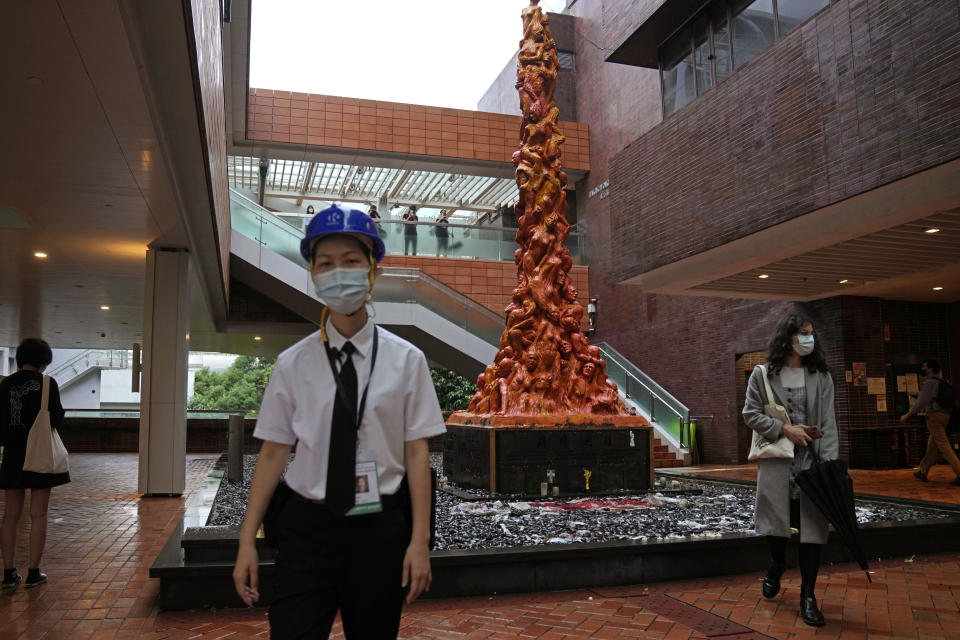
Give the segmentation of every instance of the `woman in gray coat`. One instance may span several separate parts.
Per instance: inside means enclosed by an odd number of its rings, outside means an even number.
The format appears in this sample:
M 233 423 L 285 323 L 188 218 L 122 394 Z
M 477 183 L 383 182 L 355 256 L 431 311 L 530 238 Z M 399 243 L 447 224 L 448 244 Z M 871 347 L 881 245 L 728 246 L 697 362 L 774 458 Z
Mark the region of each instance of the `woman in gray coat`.
M 785 548 L 791 533 L 791 512 L 799 513 L 799 521 L 793 524 L 799 528 L 800 545 L 799 556 L 802 581 L 800 614 L 805 623 L 820 627 L 826 622 L 818 607 L 814 592 L 820 557 L 820 546 L 827 541 L 828 523 L 820 511 L 795 485 L 794 478 L 798 472 L 811 466 L 813 462 L 812 448 L 822 460 L 837 459 L 839 451 L 834 406 L 834 385 L 826 364 L 821 345 L 816 339 L 811 319 L 799 313 L 790 313 L 779 322 L 769 346 L 767 368 L 769 382 L 774 397 L 770 400 L 785 407 L 792 424 L 767 416 L 763 406 L 768 403 L 760 367 L 754 370 L 749 380 L 743 414 L 747 426 L 768 440 L 775 441 L 784 436 L 794 443 L 794 459 L 758 459 L 755 528 L 758 534 L 766 536 L 771 555 L 771 564 L 762 583 L 763 596 L 773 598 L 780 592 L 780 577 L 785 569 Z

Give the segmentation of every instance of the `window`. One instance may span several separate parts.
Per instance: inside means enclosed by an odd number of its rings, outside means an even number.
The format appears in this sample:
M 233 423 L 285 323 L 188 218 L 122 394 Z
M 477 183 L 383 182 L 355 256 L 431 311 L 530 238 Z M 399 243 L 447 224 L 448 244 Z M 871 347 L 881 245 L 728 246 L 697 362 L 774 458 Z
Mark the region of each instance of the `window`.
M 660 47 L 660 62 L 664 117 L 671 114 L 724 79 L 778 39 L 828 5 L 832 0 L 715 0 L 703 11 L 695 16 Z
M 692 48 L 692 40 L 688 31 L 683 31 L 667 45 L 661 71 L 664 116 L 671 114 L 686 104 L 696 96 L 696 86 Z
M 785 34 L 817 12 L 829 4 L 829 0 L 777 0 L 777 10 L 778 14 L 779 30 L 781 34 Z
M 574 53 L 568 52 L 558 51 L 558 57 L 559 65 L 560 69 L 567 69 L 574 70 Z
M 773 9 L 773 0 L 754 0 L 749 2 L 742 2 L 734 6 L 732 23 L 733 27 L 734 68 L 739 68 L 758 53 L 774 42 L 776 21 Z
M 710 41 L 710 25 L 708 17 L 704 16 L 699 20 L 694 22 L 693 28 L 694 42 L 694 60 L 697 95 L 701 94 L 713 85 L 712 79 L 713 75 L 712 65 L 714 57 L 711 52 Z
M 724 10 L 721 15 L 716 17 L 713 26 L 713 37 L 714 57 L 716 81 L 719 82 L 725 79 L 732 71 L 732 58 L 730 32 L 726 19 L 726 11 Z

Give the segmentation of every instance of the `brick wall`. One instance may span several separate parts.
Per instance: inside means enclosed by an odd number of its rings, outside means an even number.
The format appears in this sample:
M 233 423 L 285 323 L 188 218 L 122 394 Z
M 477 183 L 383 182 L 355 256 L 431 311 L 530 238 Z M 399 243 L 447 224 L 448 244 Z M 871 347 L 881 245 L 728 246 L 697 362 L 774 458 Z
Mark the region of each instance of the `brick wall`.
M 619 280 L 695 254 L 939 164 L 960 157 L 960 2 L 956 0 L 838 0 L 777 42 L 718 85 L 633 142 L 610 160 L 611 199 L 618 232 L 609 235 L 612 253 L 625 256 L 610 272 Z M 591 124 L 594 137 L 600 135 L 586 110 L 578 109 L 581 119 Z
M 821 182 L 829 187 L 826 193 L 842 194 L 844 187 L 866 189 L 893 170 L 881 171 L 895 154 L 903 171 L 916 170 L 954 145 L 957 137 L 931 142 L 934 131 L 949 132 L 960 117 L 948 122 L 949 110 L 960 108 L 952 93 L 958 85 L 936 84 L 960 69 L 960 65 L 930 67 L 933 53 L 958 44 L 958 38 L 940 40 L 937 35 L 956 28 L 958 3 L 923 1 L 912 14 L 896 13 L 897 4 L 883 0 L 834 3 L 826 13 L 842 19 L 826 22 L 822 13 L 662 124 L 658 72 L 603 61 L 662 2 L 658 0 L 578 0 L 569 9 L 576 17 L 578 119 L 590 126 L 590 174 L 578 186 L 578 213 L 586 228 L 591 294 L 600 299 L 597 340 L 607 340 L 688 406 L 693 414 L 714 416 L 700 428 L 703 462 L 710 464 L 744 461 L 747 441 L 739 416 L 743 401 L 738 356 L 765 349 L 775 324 L 790 305 L 784 302 L 645 294 L 640 288 L 615 284 L 650 262 L 681 257 L 720 240 L 722 232 L 755 232 L 760 218 L 804 212 L 797 204 L 785 207 L 780 190 L 801 202 L 809 197 L 794 181 L 806 181 L 812 194 Z M 889 424 L 876 416 L 876 401 L 846 387 L 843 373 L 856 354 L 881 367 L 886 361 L 883 353 L 866 344 L 847 346 L 881 330 L 886 306 L 837 298 L 806 306 L 819 320 L 817 328 L 836 381 L 842 450 L 848 453 L 847 431 L 860 425 Z M 838 150 L 837 121 L 848 135 L 857 136 L 829 172 L 813 162 L 811 145 L 825 148 L 824 135 L 830 136 L 832 163 Z M 789 104 L 778 103 L 771 80 L 804 88 Z M 954 367 L 960 367 L 960 315 L 953 306 L 951 342 Z M 775 170 L 756 170 L 751 155 L 761 155 Z M 758 68 L 775 66 L 778 72 L 765 80 Z M 816 108 L 817 99 L 834 94 L 833 104 Z M 894 129 L 888 115 L 907 112 Z M 779 154 L 793 159 L 793 165 L 769 160 Z M 804 123 L 811 117 L 819 120 L 822 132 Z M 654 175 L 673 182 L 669 189 L 655 182 Z M 857 121 L 857 101 L 863 102 L 863 123 Z M 588 193 L 609 179 L 606 192 Z M 890 106 L 896 95 L 904 97 L 899 109 Z M 885 58 L 895 45 L 900 60 Z M 892 27 L 897 15 L 903 20 L 897 33 Z M 891 146 L 891 129 L 897 133 L 895 152 Z M 812 78 L 824 77 L 825 85 L 810 84 Z M 904 37 L 923 44 L 903 45 Z M 709 154 L 696 151 L 708 144 Z M 801 106 L 799 114 L 785 107 Z M 757 99 L 764 113 L 757 116 Z
M 351 98 L 251 88 L 249 92 L 247 139 L 313 146 L 336 147 L 510 163 L 512 154 L 520 147 L 520 116 Z M 563 148 L 564 166 L 569 169 L 589 170 L 588 155 L 588 130 L 585 124 L 562 120 L 559 125 L 566 138 Z

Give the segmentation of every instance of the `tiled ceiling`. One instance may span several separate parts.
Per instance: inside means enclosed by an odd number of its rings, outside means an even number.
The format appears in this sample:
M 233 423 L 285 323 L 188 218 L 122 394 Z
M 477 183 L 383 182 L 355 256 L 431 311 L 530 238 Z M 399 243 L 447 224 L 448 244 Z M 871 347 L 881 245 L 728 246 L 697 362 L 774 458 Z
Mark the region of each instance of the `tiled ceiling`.
M 954 209 L 778 261 L 730 276 L 710 281 L 691 288 L 690 292 L 741 294 L 753 297 L 785 297 L 795 299 L 813 299 L 846 293 L 861 295 L 888 295 L 892 297 L 929 301 L 960 301 L 960 280 L 951 266 L 960 262 L 960 209 Z

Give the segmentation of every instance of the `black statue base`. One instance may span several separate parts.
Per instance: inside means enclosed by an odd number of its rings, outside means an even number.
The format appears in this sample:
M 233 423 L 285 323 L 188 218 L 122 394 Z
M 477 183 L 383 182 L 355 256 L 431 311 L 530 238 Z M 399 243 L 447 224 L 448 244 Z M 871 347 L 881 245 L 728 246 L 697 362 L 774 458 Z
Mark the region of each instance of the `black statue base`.
M 581 496 L 646 491 L 653 486 L 653 439 L 650 425 L 557 425 L 509 426 L 448 424 L 444 444 L 444 474 L 449 481 L 461 486 L 526 497 Z

